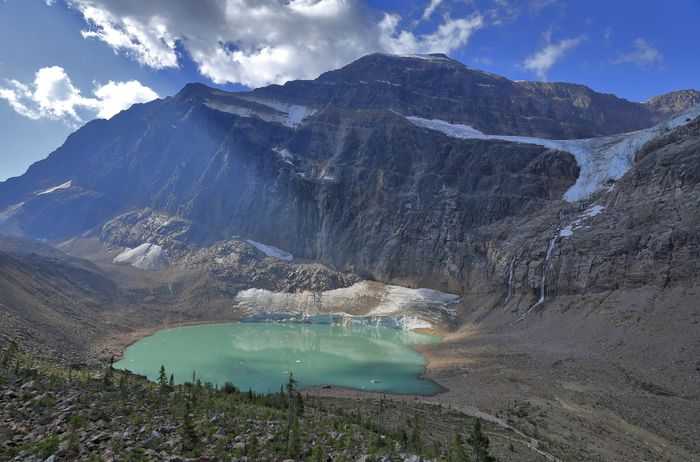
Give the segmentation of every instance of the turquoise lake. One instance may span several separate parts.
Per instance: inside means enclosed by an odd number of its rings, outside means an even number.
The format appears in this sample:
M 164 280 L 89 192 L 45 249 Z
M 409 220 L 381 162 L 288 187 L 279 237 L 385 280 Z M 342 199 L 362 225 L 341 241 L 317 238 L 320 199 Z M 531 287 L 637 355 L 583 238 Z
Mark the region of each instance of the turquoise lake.
M 162 330 L 129 346 L 115 368 L 129 370 L 155 380 L 161 365 L 165 366 L 168 376 L 173 372 L 176 383 L 190 381 L 194 370 L 198 379 L 218 385 L 231 382 L 244 391 L 250 389 L 261 393 L 279 390 L 281 385 L 287 382 L 289 373 L 293 373 L 301 388 L 328 384 L 375 392 L 428 395 L 441 391 L 441 387 L 432 381 L 419 378 L 426 361 L 412 346 L 417 344 L 440 342 L 440 337 L 380 327 L 360 326 L 336 326 L 328 324 L 230 323 L 190 326 Z

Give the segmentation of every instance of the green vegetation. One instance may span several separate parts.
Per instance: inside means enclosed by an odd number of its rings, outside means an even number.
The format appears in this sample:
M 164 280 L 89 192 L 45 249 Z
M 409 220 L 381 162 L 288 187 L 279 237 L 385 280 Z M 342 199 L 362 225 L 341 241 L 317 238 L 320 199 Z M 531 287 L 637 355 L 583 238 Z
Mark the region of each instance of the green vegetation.
M 160 459 L 166 456 L 225 458 L 248 456 L 252 460 L 290 458 L 308 461 L 353 460 L 365 454 L 371 462 L 386 457 L 402 460 L 413 453 L 437 461 L 490 461 L 488 440 L 477 420 L 470 435 L 456 435 L 452 444 L 441 445 L 428 434 L 431 426 L 419 413 L 403 413 L 403 419 L 388 418 L 387 413 L 401 412 L 402 405 L 382 397 L 363 408 L 366 413 L 344 406 L 329 405 L 329 400 L 302 396 L 292 373 L 279 392 L 263 395 L 241 390 L 229 382 L 219 388 L 197 379 L 193 372 L 192 381 L 176 386 L 164 365 L 160 368 L 157 382 L 153 383 L 140 376 L 114 369 L 109 365 L 101 370 L 92 368 L 70 369 L 55 363 L 21 355 L 14 343 L 2 352 L 2 394 L 13 401 L 0 412 L 0 422 L 15 422 L 30 431 L 17 440 L 10 434 L 10 443 L 0 449 L 0 460 L 35 456 L 42 460 L 60 450 L 60 459 L 107 460 L 115 454 L 123 454 L 125 460 L 135 461 Z M 41 433 L 31 433 L 34 428 L 41 428 Z M 380 408 L 371 411 L 377 401 Z

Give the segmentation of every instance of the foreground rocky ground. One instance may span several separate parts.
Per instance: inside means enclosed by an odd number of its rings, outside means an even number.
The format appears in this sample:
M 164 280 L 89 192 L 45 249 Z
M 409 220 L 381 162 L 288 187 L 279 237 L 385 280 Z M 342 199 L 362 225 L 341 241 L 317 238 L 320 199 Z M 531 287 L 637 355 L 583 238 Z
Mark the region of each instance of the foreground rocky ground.
M 263 395 L 239 391 L 232 386 L 216 388 L 198 381 L 174 386 L 167 383 L 167 373 L 162 384 L 148 382 L 144 378 L 108 368 L 76 370 L 17 354 L 12 346 L 3 349 L 0 377 L 0 460 L 34 461 L 88 460 L 93 461 L 198 460 L 265 461 L 298 460 L 321 461 L 440 461 L 493 460 L 486 457 L 489 450 L 505 461 L 546 460 L 527 446 L 527 439 L 486 422 L 484 434 L 474 433 L 475 420 L 451 409 L 376 396 L 359 406 L 357 401 L 331 398 L 313 398 L 288 389 L 277 394 Z M 441 426 L 435 426 L 436 416 L 440 416 Z M 480 454 L 474 448 L 484 448 Z

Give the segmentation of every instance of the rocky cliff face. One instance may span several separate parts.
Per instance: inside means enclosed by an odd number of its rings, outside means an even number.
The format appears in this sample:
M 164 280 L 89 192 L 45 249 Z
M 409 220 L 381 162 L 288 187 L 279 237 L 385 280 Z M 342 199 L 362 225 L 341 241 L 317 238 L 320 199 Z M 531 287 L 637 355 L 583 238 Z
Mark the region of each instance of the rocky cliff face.
M 681 90 L 653 97 L 644 103 L 644 104 L 648 109 L 657 114 L 670 116 L 694 105 L 700 104 L 700 92 L 696 90 Z
M 467 124 L 487 133 L 532 136 L 551 138 L 586 138 L 630 131 L 650 126 L 668 116 L 668 112 L 657 112 L 660 106 L 635 103 L 607 94 L 597 93 L 585 86 L 565 83 L 515 82 L 499 76 L 468 67 L 443 55 L 431 55 L 420 58 L 374 54 L 360 59 L 344 68 L 326 73 L 313 81 L 293 81 L 281 86 L 275 85 L 252 91 L 248 97 L 252 99 L 274 100 L 314 107 L 332 106 L 349 109 L 389 109 L 405 115 Z M 678 111 L 692 105 L 691 99 L 677 104 Z

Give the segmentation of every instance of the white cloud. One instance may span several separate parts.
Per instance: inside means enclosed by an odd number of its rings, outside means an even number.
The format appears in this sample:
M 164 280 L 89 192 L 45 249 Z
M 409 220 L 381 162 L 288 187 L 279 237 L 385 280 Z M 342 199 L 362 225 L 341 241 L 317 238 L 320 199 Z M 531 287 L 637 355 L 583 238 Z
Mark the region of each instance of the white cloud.
M 529 5 L 530 10 L 534 15 L 539 14 L 540 11 L 551 6 L 558 5 L 560 4 L 560 0 L 530 0 Z
M 622 54 L 611 61 L 615 64 L 630 63 L 638 65 L 639 67 L 647 69 L 655 65 L 660 65 L 663 61 L 663 55 L 659 50 L 642 38 L 636 38 L 633 43 L 635 50 L 626 54 Z
M 565 55 L 567 51 L 579 45 L 585 40 L 585 36 L 581 36 L 574 38 L 565 39 L 554 43 L 551 40 L 551 34 L 545 33 L 545 43 L 544 47 L 525 59 L 521 66 L 525 69 L 534 72 L 541 80 L 546 80 L 548 72 L 555 63 Z
M 446 18 L 434 33 L 423 35 L 416 35 L 405 30 L 398 30 L 398 25 L 400 18 L 396 15 L 387 14 L 380 24 L 383 33 L 380 41 L 383 50 L 397 54 L 410 54 L 415 53 L 424 54 L 429 53 L 448 52 L 466 44 L 473 33 L 485 25 L 481 14 L 474 14 L 466 18 L 454 19 Z
M 61 120 L 71 125 L 78 123 L 82 121 L 79 111 L 84 111 L 99 118 L 109 118 L 136 103 L 149 101 L 159 97 L 154 91 L 137 81 L 117 82 L 110 81 L 104 85 L 97 85 L 93 91 L 94 97 L 85 97 L 73 84 L 63 68 L 55 66 L 38 69 L 33 83 L 27 84 L 14 80 L 7 81 L 5 86 L 0 87 L 0 98 L 7 100 L 10 105 L 18 114 L 35 120 L 43 118 Z
M 123 82 L 119 82 L 109 81 L 106 85 L 98 86 L 93 92 L 98 101 L 97 107 L 99 110 L 96 117 L 107 119 L 136 103 L 148 102 L 158 98 L 158 95 L 151 89 L 134 80 Z
M 443 0 L 430 0 L 429 4 L 426 7 L 424 11 L 421 19 L 425 21 L 425 20 L 429 20 L 432 15 L 438 7 L 442 4 Z
M 421 34 L 414 33 L 411 26 L 401 27 L 404 18 L 372 9 L 359 0 L 200 0 L 196 2 L 174 2 L 167 0 L 67 0 L 70 5 L 81 13 L 89 27 L 83 33 L 84 37 L 103 41 L 117 52 L 125 53 L 140 63 L 156 69 L 179 67 L 184 51 L 194 60 L 201 74 L 218 83 L 240 83 L 252 87 L 302 78 L 313 78 L 326 70 L 339 67 L 371 52 L 414 53 L 439 52 L 450 53 L 466 45 L 472 33 L 484 25 L 481 15 L 476 13 L 465 17 L 453 18 L 446 16 L 432 32 Z M 431 15 L 441 1 L 431 0 L 425 13 Z

